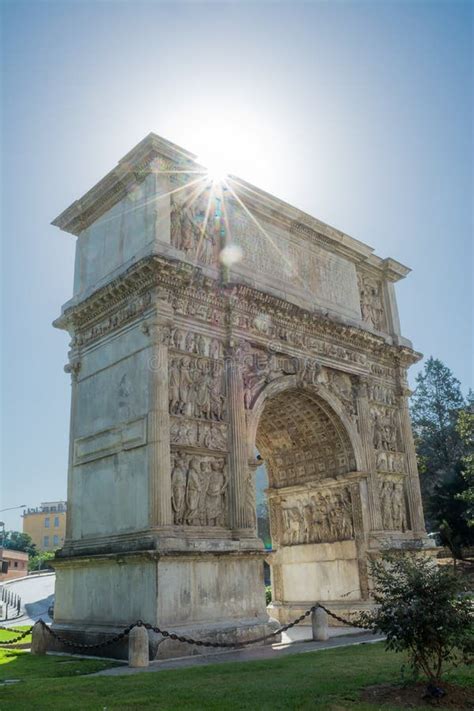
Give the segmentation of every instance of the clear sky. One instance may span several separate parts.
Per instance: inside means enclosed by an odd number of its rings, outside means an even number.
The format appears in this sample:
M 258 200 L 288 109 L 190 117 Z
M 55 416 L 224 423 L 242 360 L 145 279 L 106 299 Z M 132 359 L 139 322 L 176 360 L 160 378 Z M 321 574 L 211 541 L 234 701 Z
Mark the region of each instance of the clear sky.
M 462 382 L 464 391 L 472 382 L 472 3 L 448 2 L 212 2 L 27 2 L 3 0 L 2 173 L 2 413 L 3 427 L 2 460 L 3 489 L 0 508 L 65 497 L 69 409 L 69 377 L 62 372 L 67 359 L 68 335 L 50 327 L 62 304 L 71 296 L 75 238 L 49 225 L 50 221 L 96 182 L 151 130 L 195 153 L 225 155 L 230 171 L 374 247 L 380 256 L 392 256 L 414 270 L 397 288 L 403 332 L 421 352 L 441 358 Z M 8 527 L 21 527 L 19 514 L 0 514 Z

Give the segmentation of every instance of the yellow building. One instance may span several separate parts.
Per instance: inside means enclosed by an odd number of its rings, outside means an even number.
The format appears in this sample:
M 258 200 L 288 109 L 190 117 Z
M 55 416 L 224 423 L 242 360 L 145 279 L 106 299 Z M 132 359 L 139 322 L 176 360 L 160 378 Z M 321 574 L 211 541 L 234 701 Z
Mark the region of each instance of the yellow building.
M 65 501 L 57 501 L 55 502 L 43 502 L 39 507 L 27 509 L 23 515 L 23 532 L 30 535 L 38 550 L 43 551 L 53 551 L 63 546 L 66 527 L 66 513 L 67 507 Z

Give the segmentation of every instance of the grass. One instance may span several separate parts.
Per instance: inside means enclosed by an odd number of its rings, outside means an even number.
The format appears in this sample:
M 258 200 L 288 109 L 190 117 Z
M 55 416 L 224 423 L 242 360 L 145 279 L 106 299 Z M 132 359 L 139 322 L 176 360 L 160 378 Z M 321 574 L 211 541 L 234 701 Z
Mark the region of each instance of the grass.
M 25 630 L 29 629 L 32 625 L 24 625 L 13 628 L 15 629 L 10 628 L 7 630 L 0 630 L 0 644 L 6 644 L 10 640 L 16 638 L 19 634 Z M 21 642 L 31 642 L 31 633 L 22 639 Z
M 44 710 L 123 711 L 138 709 L 159 709 L 165 711 L 188 709 L 212 711 L 229 711 L 295 709 L 321 711 L 343 711 L 347 709 L 361 711 L 376 711 L 380 706 L 360 701 L 360 693 L 365 686 L 399 681 L 402 656 L 385 652 L 382 644 L 372 644 L 286 656 L 276 660 L 219 664 L 193 668 L 111 677 L 88 677 L 83 675 L 112 664 L 98 660 L 81 660 L 64 657 L 36 657 L 24 652 L 0 651 L 0 679 L 22 679 L 19 683 L 0 687 L 0 711 Z M 450 682 L 474 687 L 472 672 L 459 669 L 448 675 Z M 400 707 L 384 706 L 384 711 L 395 711 Z

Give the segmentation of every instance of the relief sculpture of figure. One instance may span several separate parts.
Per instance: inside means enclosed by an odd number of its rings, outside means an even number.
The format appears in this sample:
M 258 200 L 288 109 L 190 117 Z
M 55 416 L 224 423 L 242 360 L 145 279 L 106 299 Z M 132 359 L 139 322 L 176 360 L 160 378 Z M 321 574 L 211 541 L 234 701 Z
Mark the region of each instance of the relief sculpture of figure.
M 179 453 L 176 456 L 173 470 L 171 475 L 172 497 L 172 507 L 174 514 L 174 523 L 180 525 L 184 523 L 184 517 L 186 502 L 186 477 L 187 473 L 186 468 L 186 461 L 183 455 Z
M 227 487 L 228 481 L 225 471 L 225 462 L 223 459 L 217 460 L 213 459 L 210 464 L 210 471 L 205 501 L 206 524 L 210 526 L 223 526 L 225 522 L 225 492 Z
M 186 256 L 189 257 L 194 249 L 197 241 L 197 229 L 194 223 L 194 214 L 191 207 L 189 206 L 183 208 L 181 219 L 181 230 L 180 249 L 185 252 Z
M 195 376 L 194 415 L 197 417 L 203 417 L 206 419 L 211 419 L 211 394 L 212 380 L 209 371 L 209 366 L 206 361 L 202 361 L 197 368 Z
M 210 418 L 217 421 L 222 421 L 224 418 L 224 397 L 222 393 L 222 372 L 220 368 L 213 368 L 212 376 L 210 379 L 209 387 L 210 401 Z
M 393 521 L 394 529 L 402 531 L 406 531 L 406 520 L 403 489 L 403 484 L 397 482 L 394 486 L 392 505 L 393 513 Z
M 190 415 L 192 414 L 192 393 L 191 388 L 193 384 L 193 380 L 191 370 L 191 362 L 189 357 L 185 357 L 181 359 L 179 378 L 179 413 Z
M 393 530 L 394 526 L 392 507 L 392 501 L 393 489 L 392 482 L 387 480 L 382 483 L 381 490 L 381 499 L 382 521 L 383 528 L 386 530 Z
M 176 360 L 172 360 L 170 364 L 169 375 L 169 408 L 170 414 L 174 414 L 178 413 L 180 406 L 180 369 Z
M 376 330 L 381 330 L 383 326 L 383 309 L 380 291 L 380 284 L 368 276 L 363 276 L 359 275 L 358 279 L 359 285 L 361 309 L 362 319 Z
M 189 463 L 188 477 L 186 495 L 186 510 L 185 519 L 187 524 L 192 525 L 200 525 L 199 512 L 199 507 L 202 489 L 202 482 L 200 461 L 197 457 L 193 457 Z
M 170 229 L 170 237 L 171 245 L 177 249 L 181 249 L 182 216 L 182 209 L 180 204 L 171 196 L 171 205 L 170 220 L 171 224 Z

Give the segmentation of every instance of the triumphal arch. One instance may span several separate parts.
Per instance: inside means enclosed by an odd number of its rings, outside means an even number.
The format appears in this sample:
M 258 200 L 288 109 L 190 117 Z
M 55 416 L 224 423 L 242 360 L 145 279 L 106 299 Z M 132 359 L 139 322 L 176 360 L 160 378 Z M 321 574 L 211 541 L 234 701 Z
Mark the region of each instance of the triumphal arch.
M 369 603 L 370 587 L 369 561 L 383 550 L 428 547 L 408 407 L 407 368 L 420 358 L 400 332 L 393 284 L 410 270 L 392 259 L 378 258 L 370 247 L 238 179 L 213 180 L 191 154 L 151 133 L 93 188 L 61 214 L 53 224 L 77 236 L 74 293 L 54 325 L 71 333 L 68 371 L 72 383 L 67 532 L 64 548 L 56 556 L 57 585 L 54 626 L 63 634 L 92 641 L 109 636 L 136 619 L 202 638 L 231 641 L 251 638 L 298 615 L 314 601 L 327 601 L 334 610 L 349 614 Z M 255 476 L 259 455 L 265 461 L 269 479 L 268 497 L 273 552 L 265 551 L 256 531 Z M 264 604 L 263 559 L 271 565 L 273 600 L 269 610 Z M 152 653 L 174 654 L 173 642 L 156 640 Z

